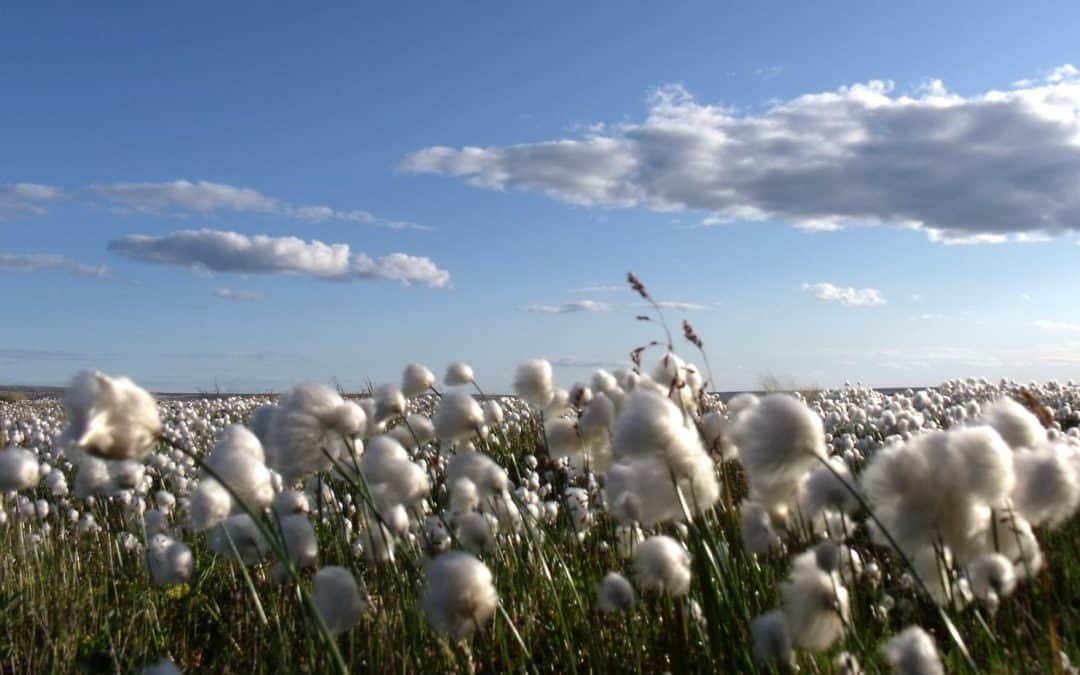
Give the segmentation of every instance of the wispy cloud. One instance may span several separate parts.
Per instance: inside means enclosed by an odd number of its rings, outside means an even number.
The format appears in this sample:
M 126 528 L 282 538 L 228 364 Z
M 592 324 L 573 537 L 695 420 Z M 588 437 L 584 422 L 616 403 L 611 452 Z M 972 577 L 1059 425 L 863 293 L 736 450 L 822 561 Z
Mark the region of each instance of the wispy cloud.
M 603 293 L 616 292 L 620 290 L 620 286 L 595 284 L 577 288 L 571 290 L 572 293 Z
M 206 215 L 221 211 L 239 213 L 270 214 L 306 222 L 341 221 L 362 223 L 396 229 L 430 230 L 430 227 L 406 221 L 381 218 L 362 210 L 341 210 L 322 205 L 295 204 L 267 195 L 255 189 L 208 181 L 175 180 L 164 182 L 122 182 L 92 185 L 88 189 L 88 193 L 103 199 L 116 209 L 124 212 L 145 213 L 184 213 Z
M 708 305 L 692 302 L 664 300 L 659 300 L 656 304 L 665 309 L 670 309 L 678 311 L 699 311 L 708 309 Z M 641 305 L 645 306 L 649 305 Z
M 613 369 L 623 367 L 626 363 L 610 361 L 582 359 L 571 356 L 563 356 L 549 359 L 549 361 L 554 367 L 567 368 L 598 369 Z
M 582 300 L 555 305 L 547 305 L 541 304 L 531 305 L 526 308 L 528 312 L 551 314 L 564 314 L 586 312 L 596 312 L 609 311 L 612 307 L 606 303 L 589 300 Z
M 79 263 L 65 256 L 50 254 L 10 254 L 0 253 L 0 271 L 25 273 L 46 270 L 64 270 L 83 277 L 105 279 L 110 277 L 110 269 L 104 265 L 95 266 Z
M 859 289 L 851 287 L 840 287 L 828 282 L 813 283 L 804 283 L 802 287 L 803 291 L 810 292 L 819 300 L 838 303 L 850 306 L 872 306 L 883 305 L 887 302 L 878 289 L 871 288 Z
M 61 190 L 52 186 L 30 183 L 0 183 L 0 218 L 26 213 L 33 214 L 43 214 L 46 210 L 46 204 L 61 198 L 62 194 Z
M 783 67 L 778 65 L 773 65 L 771 66 L 761 67 L 754 70 L 754 75 L 763 80 L 767 80 L 775 78 L 779 76 L 783 73 Z
M 667 86 L 652 94 L 644 120 L 609 126 L 601 133 L 505 146 L 427 147 L 405 157 L 400 164 L 402 171 L 454 175 L 482 188 L 534 190 L 571 203 L 620 207 L 643 206 L 659 212 L 686 210 L 705 212 L 712 224 L 738 220 L 781 219 L 806 229 L 834 229 L 852 224 L 900 226 L 925 230 L 934 240 L 949 243 L 984 243 L 1036 240 L 1080 228 L 1080 191 L 1074 188 L 1080 169 L 1080 79 L 1075 68 L 1064 67 L 1037 84 L 967 96 L 949 92 L 940 81 L 928 81 L 912 92 L 896 92 L 892 83 L 879 80 L 801 96 L 774 104 L 759 113 L 700 103 L 680 86 Z
M 305 241 L 296 237 L 251 236 L 229 231 L 204 229 L 176 231 L 163 236 L 131 235 L 110 241 L 108 250 L 135 260 L 160 264 L 202 268 L 217 272 L 284 274 L 339 281 L 376 278 L 400 281 L 405 284 L 419 283 L 438 288 L 450 286 L 450 274 L 428 258 L 395 253 L 373 259 L 363 252 L 353 252 L 348 244 L 327 244 L 320 241 Z
M 1080 323 L 1076 323 L 1050 320 L 1039 320 L 1034 322 L 1035 326 L 1043 330 L 1050 331 L 1065 332 L 1080 333 Z
M 218 298 L 231 301 L 244 303 L 249 302 L 257 302 L 262 300 L 263 296 L 259 293 L 251 291 L 238 290 L 224 287 L 214 289 L 213 294 Z

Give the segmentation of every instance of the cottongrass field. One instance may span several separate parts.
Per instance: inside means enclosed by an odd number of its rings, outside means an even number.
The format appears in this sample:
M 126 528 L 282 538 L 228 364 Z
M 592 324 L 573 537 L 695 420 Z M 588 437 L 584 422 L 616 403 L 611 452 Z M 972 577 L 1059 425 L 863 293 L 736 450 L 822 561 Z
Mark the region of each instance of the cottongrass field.
M 855 386 L 806 394 L 738 395 L 724 403 L 715 394 L 706 344 L 687 323 L 677 343 L 656 306 L 657 341 L 631 353 L 634 366 L 559 388 L 546 361 L 525 361 L 515 372 L 515 396 L 485 396 L 467 363 L 451 363 L 441 381 L 419 363 L 363 397 L 346 397 L 323 385 L 302 384 L 278 397 L 238 396 L 156 401 L 130 379 L 96 372 L 76 374 L 63 397 L 0 403 L 0 613 L 0 672 L 751 672 L 868 673 L 1017 672 L 1076 673 L 1080 657 L 1080 524 L 1080 386 L 969 380 L 888 395 Z

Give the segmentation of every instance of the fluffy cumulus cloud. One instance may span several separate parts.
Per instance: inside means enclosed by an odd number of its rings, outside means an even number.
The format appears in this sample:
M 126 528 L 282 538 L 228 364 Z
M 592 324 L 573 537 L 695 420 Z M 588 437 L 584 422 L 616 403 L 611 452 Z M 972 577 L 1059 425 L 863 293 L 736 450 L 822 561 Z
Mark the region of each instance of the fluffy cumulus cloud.
M 861 289 L 850 287 L 840 287 L 828 282 L 813 283 L 804 283 L 802 287 L 804 291 L 812 293 L 818 300 L 833 302 L 850 306 L 873 306 L 886 304 L 886 301 L 878 289 L 871 288 Z
M 1043 330 L 1050 331 L 1076 333 L 1080 333 L 1080 323 L 1046 320 L 1040 320 L 1035 322 L 1035 326 Z
M 202 229 L 176 231 L 162 236 L 130 235 L 112 241 L 107 245 L 110 251 L 140 261 L 197 268 L 218 272 L 285 274 L 341 281 L 372 278 L 396 280 L 406 284 L 419 283 L 434 287 L 450 286 L 450 275 L 428 258 L 396 253 L 374 259 L 362 252 L 353 252 L 348 244 L 328 244 L 318 241 L 307 241 L 294 237 L 253 236 L 227 231 Z
M 47 204 L 60 198 L 63 193 L 57 188 L 52 186 L 30 183 L 0 183 L 0 218 L 26 213 L 35 214 L 40 214 L 45 212 Z
M 405 157 L 400 166 L 404 171 L 456 176 L 484 188 L 535 190 L 575 204 L 621 207 L 641 205 L 657 211 L 689 210 L 704 213 L 703 225 L 742 219 L 781 219 L 807 229 L 835 229 L 848 225 L 894 225 L 925 230 L 936 240 L 950 242 L 992 242 L 1033 239 L 1080 229 L 1080 79 L 1075 68 L 1067 66 L 1011 89 L 964 96 L 949 92 L 940 81 L 929 81 L 912 92 L 898 93 L 890 82 L 874 81 L 801 96 L 752 112 L 700 103 L 680 86 L 666 86 L 651 96 L 645 120 L 613 126 L 579 137 L 500 147 L 428 147 Z
M 110 277 L 110 269 L 104 265 L 96 266 L 79 263 L 65 256 L 50 254 L 12 254 L 0 253 L 0 271 L 7 272 L 35 272 L 45 270 L 64 270 L 85 277 L 104 279 Z
M 530 305 L 527 310 L 534 313 L 557 314 L 564 314 L 586 312 L 596 312 L 607 311 L 611 309 L 610 305 L 606 303 L 589 300 L 582 300 L 555 305 Z

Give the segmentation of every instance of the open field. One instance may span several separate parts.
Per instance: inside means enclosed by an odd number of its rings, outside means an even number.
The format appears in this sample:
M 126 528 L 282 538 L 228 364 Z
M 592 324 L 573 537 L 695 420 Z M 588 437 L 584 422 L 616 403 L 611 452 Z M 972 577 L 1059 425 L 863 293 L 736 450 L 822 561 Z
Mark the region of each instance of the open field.
M 0 453 L 4 498 L 0 533 L 0 669 L 13 672 L 71 671 L 129 672 L 151 664 L 188 671 L 494 671 L 576 672 L 788 669 L 791 663 L 811 672 L 934 672 L 938 652 L 948 672 L 1067 672 L 1080 653 L 1078 536 L 1080 387 L 1051 383 L 1030 388 L 973 380 L 890 394 L 854 388 L 818 392 L 811 407 L 786 394 L 721 399 L 703 393 L 697 368 L 669 353 L 641 372 L 599 373 L 568 391 L 556 388 L 544 362 L 523 363 L 517 378 L 520 397 L 479 397 L 469 369 L 455 364 L 442 385 L 425 368 L 409 367 L 400 386 L 387 384 L 356 404 L 318 386 L 301 387 L 282 397 L 229 396 L 153 402 L 128 381 L 87 374 L 75 382 L 65 404 L 54 396 L 0 404 L 0 422 L 8 449 Z M 889 641 L 909 626 L 920 626 L 932 642 L 898 642 Z

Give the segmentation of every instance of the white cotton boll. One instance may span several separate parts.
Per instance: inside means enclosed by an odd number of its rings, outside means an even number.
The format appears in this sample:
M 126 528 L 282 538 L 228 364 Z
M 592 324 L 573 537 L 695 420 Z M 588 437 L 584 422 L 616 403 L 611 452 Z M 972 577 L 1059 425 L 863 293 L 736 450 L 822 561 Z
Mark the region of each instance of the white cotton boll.
M 1023 448 L 1034 449 L 1045 443 L 1047 435 L 1045 429 L 1035 415 L 1018 402 L 1006 396 L 999 399 L 984 412 L 983 422 L 993 427 L 1013 450 Z
M 1051 446 L 1032 451 L 1025 450 L 1016 452 L 1013 457 L 1016 481 L 1011 497 L 1017 512 L 1035 526 L 1046 524 L 1051 527 L 1058 527 L 1075 514 L 1080 504 L 1080 464 L 1070 461 L 1071 451 L 1062 446 Z
M 522 515 L 508 490 L 486 499 L 481 503 L 481 509 L 495 517 L 500 532 L 511 533 L 519 531 L 522 524 Z
M 829 467 L 819 466 L 810 473 L 804 485 L 806 508 L 809 515 L 815 516 L 826 508 L 849 514 L 854 513 L 860 506 L 859 501 L 852 491 L 857 489 L 857 483 L 847 463 L 835 456 L 828 459 Z
M 434 629 L 455 641 L 467 640 L 478 628 L 492 617 L 499 602 L 490 571 L 484 564 L 469 554 L 451 551 L 437 557 L 428 564 L 422 605 L 429 621 Z
M 312 599 L 321 617 L 332 635 L 337 635 L 346 631 L 361 620 L 365 608 L 365 604 L 355 577 L 351 571 L 342 566 L 327 566 L 317 572 L 313 581 Z
M 598 392 L 607 393 L 617 388 L 618 384 L 616 378 L 606 370 L 598 369 L 591 377 L 590 382 L 592 389 Z
M 359 541 L 365 558 L 370 562 L 379 564 L 384 563 L 393 563 L 396 544 L 394 534 L 385 526 L 371 518 L 367 528 L 361 533 Z
M 360 467 L 365 479 L 374 492 L 378 492 L 382 498 L 379 506 L 388 506 L 396 504 L 413 504 L 424 498 L 430 490 L 430 484 L 426 473 L 412 461 L 407 452 L 396 440 L 384 434 L 371 440 L 361 458 Z
M 427 444 L 435 440 L 437 437 L 434 426 L 430 418 L 422 414 L 416 413 L 407 416 L 404 425 L 402 425 L 409 434 L 410 443 L 404 444 L 408 448 L 416 448 Z
M 569 393 L 564 389 L 557 387 L 552 389 L 550 401 L 543 408 L 543 413 L 546 418 L 555 418 L 570 412 L 570 402 Z
M 368 416 L 359 405 L 345 402 L 338 393 L 325 386 L 316 384 L 304 384 L 296 387 L 283 397 L 273 418 L 268 442 L 265 447 L 268 466 L 279 472 L 287 483 L 292 483 L 298 479 L 315 472 L 330 469 L 335 459 L 345 450 L 346 441 L 363 435 Z
M 1008 495 L 1015 482 L 1012 453 L 999 434 L 989 427 L 983 426 L 954 430 L 949 433 L 950 449 L 958 454 L 961 459 L 964 471 L 962 478 L 964 489 L 975 498 L 987 503 L 995 503 Z
M 852 654 L 848 652 L 843 652 L 834 658 L 833 663 L 833 667 L 835 675 L 865 675 L 865 671 L 862 668 L 857 658 Z
M 450 442 L 469 439 L 479 434 L 484 424 L 484 413 L 479 403 L 467 391 L 452 391 L 443 395 L 436 408 L 432 420 L 436 434 L 441 441 Z
M 786 664 L 793 662 L 794 657 L 792 641 L 785 614 L 779 610 L 773 610 L 752 620 L 750 627 L 754 645 L 755 660 L 761 663 L 770 663 L 777 662 Z
M 751 500 L 746 500 L 741 503 L 739 508 L 742 540 L 745 550 L 752 555 L 763 555 L 781 546 L 781 541 L 773 525 L 769 512 L 763 505 Z
M 534 359 L 520 364 L 516 370 L 514 386 L 515 392 L 528 403 L 539 408 L 544 408 L 550 403 L 554 395 L 553 375 L 551 365 L 548 361 L 541 359 Z
M 110 478 L 107 490 L 111 495 L 124 490 L 134 490 L 142 481 L 145 474 L 145 466 L 140 462 L 132 460 L 125 460 L 121 461 L 110 461 L 106 462 Z
M 889 640 L 880 650 L 894 672 L 900 675 L 945 675 L 945 670 L 932 637 L 918 626 L 910 626 Z
M 613 449 L 616 458 L 635 458 L 659 453 L 664 455 L 677 476 L 685 476 L 704 452 L 697 431 L 687 428 L 681 411 L 669 400 L 648 390 L 639 390 L 632 393 L 623 412 L 616 422 Z
M 107 459 L 141 458 L 148 453 L 160 435 L 162 428 L 157 406 L 152 396 L 126 377 L 113 378 L 99 372 L 84 371 L 74 377 L 64 395 L 64 403 L 69 422 L 62 441 L 92 455 Z
M 274 513 L 280 518 L 291 515 L 302 514 L 306 514 L 310 512 L 310 504 L 307 495 L 297 490 L 287 490 L 277 495 L 274 499 L 272 505 Z
M 718 453 L 722 459 L 727 460 L 735 458 L 738 450 L 728 437 L 728 422 L 724 415 L 716 410 L 705 414 L 701 418 L 699 428 L 706 448 L 709 452 Z
M 168 518 L 166 514 L 156 509 L 152 509 L 145 512 L 143 516 L 144 526 L 147 536 L 164 533 L 168 526 Z
M 162 534 L 152 536 L 147 553 L 147 564 L 154 584 L 161 586 L 171 586 L 184 583 L 190 578 L 194 564 L 194 558 L 189 547 Z
M 375 422 L 384 422 L 390 419 L 402 416 L 406 408 L 405 398 L 400 390 L 393 384 L 387 383 L 378 387 L 374 392 L 375 406 Z
M 402 376 L 401 393 L 408 398 L 413 398 L 431 389 L 434 385 L 436 380 L 434 374 L 427 368 L 421 364 L 417 363 L 410 363 L 405 368 Z
M 636 577 L 642 589 L 676 597 L 687 595 L 691 581 L 690 558 L 686 550 L 674 539 L 665 535 L 657 535 L 645 540 L 635 550 L 633 563 Z
M 76 478 L 74 489 L 76 497 L 84 499 L 103 491 L 108 486 L 110 478 L 108 465 L 105 461 L 82 453 L 78 460 Z
M 455 514 L 464 514 L 474 510 L 480 505 L 480 498 L 476 484 L 472 480 L 467 477 L 462 477 L 448 482 L 450 497 L 450 509 Z
M 757 396 L 751 393 L 741 393 L 732 397 L 727 403 L 727 413 L 730 419 L 735 420 L 742 414 L 755 408 L 761 403 L 761 399 Z
M 827 456 L 824 440 L 824 431 L 821 419 L 801 401 L 789 395 L 772 394 L 763 398 L 760 403 L 739 416 L 732 434 L 753 491 L 771 504 L 782 500 L 791 483 L 795 482 Z
M 171 493 L 164 490 L 158 490 L 153 497 L 157 508 L 169 514 L 175 508 L 176 502 L 176 497 Z
M 300 570 L 312 567 L 316 564 L 318 555 L 318 544 L 314 528 L 305 514 L 297 514 L 278 519 L 278 524 L 286 553 L 293 565 Z
M 203 531 L 216 526 L 224 521 L 229 515 L 232 509 L 232 500 L 227 490 L 219 483 L 212 479 L 202 479 L 189 495 L 188 512 L 188 526 L 197 531 Z
M 613 436 L 616 417 L 615 405 L 605 393 L 597 393 L 582 412 L 579 421 L 582 436 L 588 440 L 595 442 L 595 439 L 600 438 L 610 440 Z
M 1021 579 L 1032 577 L 1041 570 L 1044 560 L 1043 555 L 1030 523 L 1017 514 L 1007 510 L 997 513 L 993 527 L 982 535 L 983 548 L 987 552 L 995 551 L 995 541 L 997 551 L 1009 559 L 1013 564 L 1016 576 Z
M 497 401 L 493 400 L 486 400 L 483 405 L 483 410 L 485 423 L 490 427 L 498 427 L 504 422 L 504 411 Z
M 260 512 L 269 506 L 275 495 L 270 472 L 263 462 L 263 450 L 256 436 L 242 425 L 234 424 L 224 429 L 205 463 L 209 470 L 222 482 L 232 490 L 243 505 L 251 511 Z
M 256 408 L 252 414 L 249 421 L 249 427 L 261 443 L 265 446 L 268 442 L 274 416 L 278 410 L 278 406 L 268 404 Z
M 449 365 L 444 376 L 444 383 L 449 386 L 461 386 L 471 384 L 475 382 L 475 377 L 474 372 L 470 365 L 462 361 L 456 361 Z
M 544 429 L 550 455 L 557 458 L 579 455 L 583 452 L 584 447 L 576 425 L 570 420 L 561 418 L 549 420 L 545 423 Z
M 597 605 L 600 611 L 609 613 L 614 612 L 629 611 L 635 603 L 635 592 L 629 581 L 622 575 L 617 572 L 609 572 L 602 580 L 597 593 Z
M 991 553 L 980 556 L 968 564 L 966 568 L 971 590 L 976 597 L 983 599 L 989 599 L 992 594 L 995 599 L 1007 597 L 1015 590 L 1017 580 L 1014 566 L 1010 560 L 1001 554 Z
M 446 482 L 451 485 L 461 478 L 467 478 L 474 483 L 482 500 L 503 492 L 508 488 L 509 481 L 506 471 L 485 454 L 478 452 L 453 455 L 446 467 Z
M 456 517 L 456 534 L 463 547 L 474 553 L 482 553 L 494 550 L 495 546 L 495 538 L 488 515 L 473 511 Z
M 208 546 L 216 554 L 227 557 L 234 557 L 238 555 L 241 562 L 246 565 L 254 565 L 261 561 L 269 551 L 269 544 L 263 536 L 253 519 L 246 512 L 228 517 L 211 531 L 208 540 Z
M 64 475 L 58 471 L 52 471 L 45 475 L 43 482 L 45 487 L 53 497 L 60 497 L 67 496 L 69 492 L 68 484 Z
M 681 520 L 685 516 L 672 476 L 672 469 L 662 457 L 648 456 L 634 460 L 624 460 L 614 463 L 605 474 L 606 486 L 610 510 L 620 522 L 636 521 L 648 526 L 670 520 Z M 712 507 L 720 497 L 720 490 L 711 459 L 702 452 L 687 476 L 676 476 L 678 487 L 691 513 L 700 512 Z
M 0 492 L 13 492 L 36 487 L 39 481 L 40 470 L 37 456 L 31 451 L 12 446 L 0 451 Z
M 575 383 L 568 392 L 568 400 L 570 405 L 576 408 L 582 408 L 588 405 L 591 401 L 593 397 L 593 392 L 588 386 L 581 383 Z
M 845 627 L 850 623 L 850 609 L 847 589 L 841 585 L 838 575 L 825 573 L 817 565 L 815 555 L 811 551 L 807 557 L 797 557 L 791 576 L 781 586 L 782 606 L 793 641 L 797 646 L 813 651 L 825 651 L 844 635 Z

